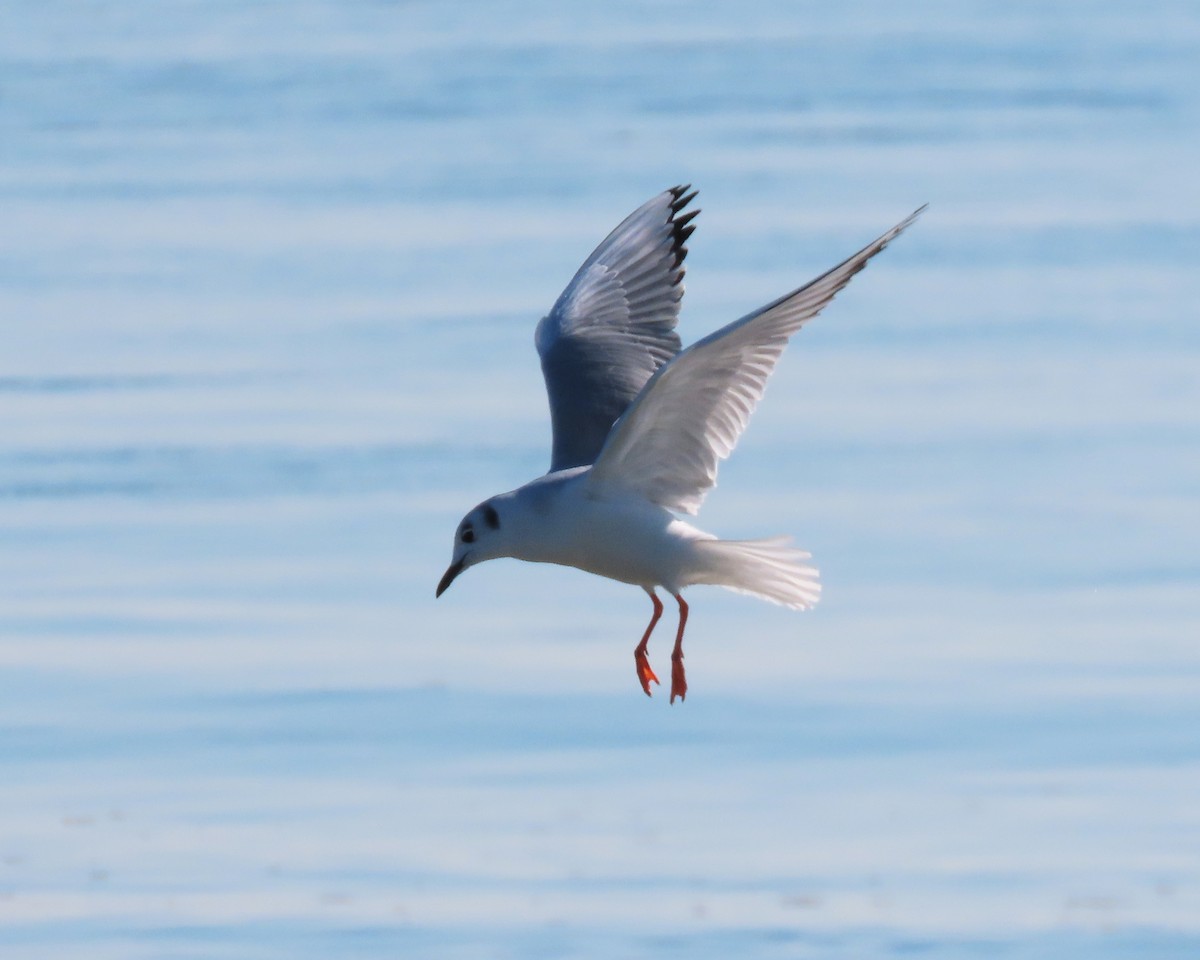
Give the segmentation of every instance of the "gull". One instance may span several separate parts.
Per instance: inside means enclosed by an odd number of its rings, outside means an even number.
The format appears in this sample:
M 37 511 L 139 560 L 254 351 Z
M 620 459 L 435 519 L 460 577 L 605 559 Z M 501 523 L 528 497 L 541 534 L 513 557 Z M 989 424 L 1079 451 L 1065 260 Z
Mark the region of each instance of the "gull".
M 466 514 L 455 532 L 452 561 L 435 590 L 438 597 L 468 568 L 500 556 L 563 565 L 643 588 L 653 604 L 651 619 L 634 651 L 637 678 L 647 696 L 659 681 L 648 660 L 648 641 L 664 610 L 656 591 L 660 587 L 676 599 L 679 615 L 672 660 L 670 704 L 687 696 L 682 643 L 689 610 L 681 591 L 694 584 L 715 584 L 798 610 L 810 609 L 819 599 L 818 571 L 806 562 L 811 554 L 792 547 L 790 537 L 723 541 L 680 518 L 695 514 L 747 424 L 790 337 L 826 306 L 851 278 L 919 216 L 924 206 L 856 253 L 812 281 L 683 349 L 676 328 L 683 292 L 684 262 L 698 209 L 686 209 L 697 193 L 679 185 L 654 197 L 632 213 L 593 251 L 536 329 L 535 338 L 550 404 L 552 449 L 549 473 L 514 490 L 489 497 Z

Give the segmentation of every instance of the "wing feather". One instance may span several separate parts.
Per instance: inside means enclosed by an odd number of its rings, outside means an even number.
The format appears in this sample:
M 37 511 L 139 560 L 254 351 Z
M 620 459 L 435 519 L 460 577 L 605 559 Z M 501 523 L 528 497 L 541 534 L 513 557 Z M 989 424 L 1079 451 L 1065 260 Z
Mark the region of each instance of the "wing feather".
M 708 490 L 715 486 L 718 466 L 733 450 L 763 394 L 768 379 L 792 334 L 813 317 L 879 252 L 914 221 L 925 208 L 921 208 L 854 255 L 802 287 L 702 339 L 659 368 L 613 428 L 590 473 L 589 487 L 600 496 L 613 488 L 636 493 L 665 508 L 689 514 L 696 513 Z
M 622 222 L 586 260 L 546 317 L 539 323 L 535 336 L 549 398 L 553 439 L 550 471 L 593 463 L 610 430 L 655 371 L 679 352 L 681 342 L 675 331 L 683 289 L 685 242 L 695 228 L 690 222 L 699 211 L 683 211 L 696 194 L 679 185 L 651 199 Z

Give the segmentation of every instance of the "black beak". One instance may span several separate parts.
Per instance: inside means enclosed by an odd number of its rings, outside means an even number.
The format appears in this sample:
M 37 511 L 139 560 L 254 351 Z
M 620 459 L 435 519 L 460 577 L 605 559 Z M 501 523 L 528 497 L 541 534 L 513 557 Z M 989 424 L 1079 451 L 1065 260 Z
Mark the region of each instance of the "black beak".
M 458 562 L 451 564 L 441 579 L 436 590 L 436 597 L 440 597 L 444 592 L 464 569 L 464 560 L 460 559 Z

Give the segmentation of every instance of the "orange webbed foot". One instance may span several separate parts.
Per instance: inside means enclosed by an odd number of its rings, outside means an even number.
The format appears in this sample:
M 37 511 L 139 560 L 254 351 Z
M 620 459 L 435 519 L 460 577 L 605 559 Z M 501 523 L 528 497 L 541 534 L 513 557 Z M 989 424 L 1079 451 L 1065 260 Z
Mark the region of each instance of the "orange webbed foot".
M 672 679 L 670 699 L 670 703 L 674 703 L 677 696 L 681 702 L 686 700 L 687 686 L 685 671 L 682 656 L 677 657 L 672 656 Z
M 635 653 L 635 660 L 638 678 L 640 683 L 647 696 L 651 696 L 650 683 L 660 684 L 659 680 L 649 664 L 647 656 L 643 653 Z

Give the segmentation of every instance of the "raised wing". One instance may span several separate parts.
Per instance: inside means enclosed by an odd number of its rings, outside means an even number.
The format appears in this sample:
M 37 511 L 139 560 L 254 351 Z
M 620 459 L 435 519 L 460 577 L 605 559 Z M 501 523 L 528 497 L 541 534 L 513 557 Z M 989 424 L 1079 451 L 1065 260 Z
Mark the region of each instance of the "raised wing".
M 612 430 L 591 471 L 588 485 L 600 496 L 612 488 L 635 493 L 670 510 L 694 514 L 716 481 L 718 464 L 731 453 L 764 391 L 765 384 L 789 339 L 806 321 L 815 316 L 868 262 L 917 218 L 924 206 L 862 250 L 808 284 L 695 343 L 656 373 Z
M 695 228 L 689 223 L 699 211 L 682 212 L 696 194 L 679 185 L 650 200 L 622 222 L 587 259 L 545 318 L 539 322 L 535 336 L 549 398 L 553 438 L 551 471 L 593 463 L 610 430 L 659 367 L 678 353 L 681 341 L 675 331 L 683 289 L 685 242 Z

